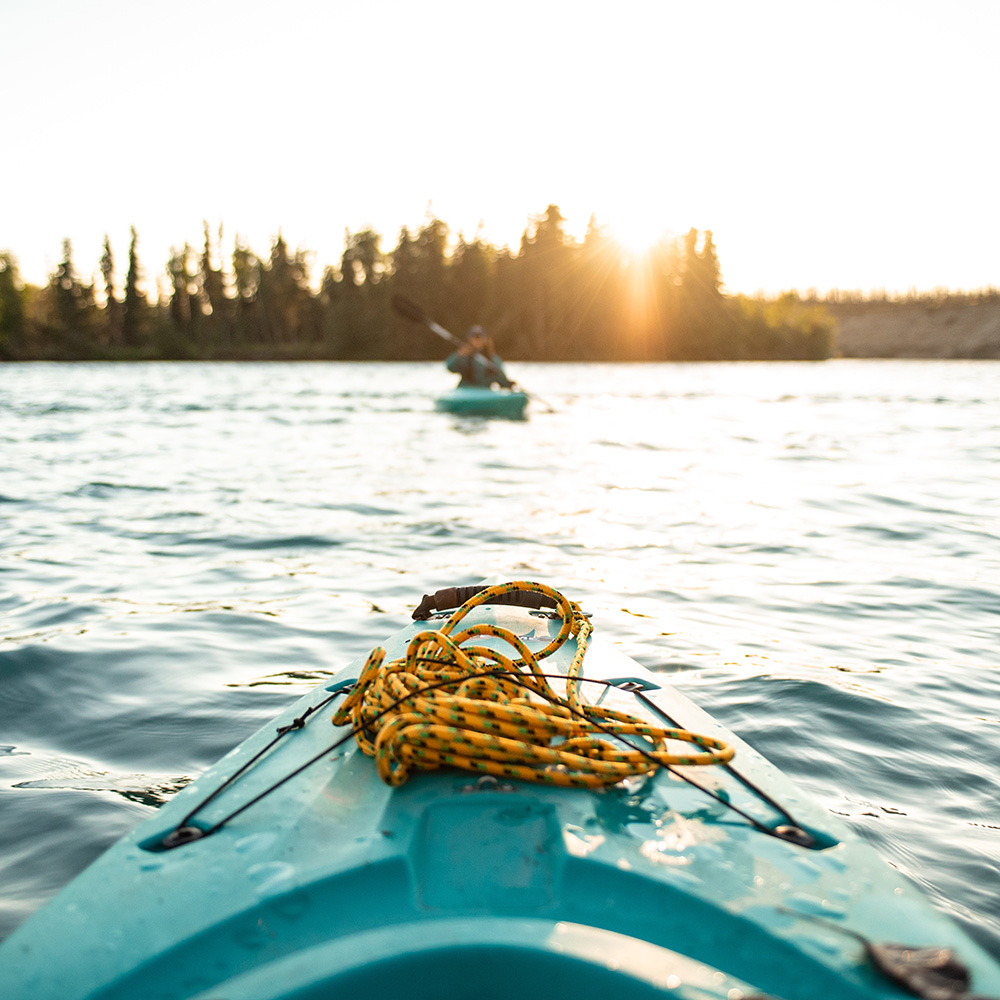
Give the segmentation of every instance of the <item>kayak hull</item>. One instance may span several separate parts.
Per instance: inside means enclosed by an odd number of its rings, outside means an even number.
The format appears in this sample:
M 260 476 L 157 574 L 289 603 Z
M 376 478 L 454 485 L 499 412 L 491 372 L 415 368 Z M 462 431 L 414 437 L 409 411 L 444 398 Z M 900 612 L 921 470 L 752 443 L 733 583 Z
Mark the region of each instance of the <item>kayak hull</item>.
M 901 994 L 872 967 L 861 940 L 884 941 L 887 932 L 910 945 L 951 947 L 972 972 L 975 992 L 1000 994 L 1000 967 L 834 817 L 809 800 L 776 768 L 686 698 L 609 645 L 594 639 L 584 661 L 584 676 L 614 682 L 601 703 L 725 740 L 736 749 L 732 767 L 676 767 L 597 791 L 500 780 L 447 769 L 416 774 L 397 789 L 385 785 L 352 740 L 334 748 L 346 731 L 330 724 L 331 713 L 360 671 L 361 661 L 351 664 L 224 758 L 104 855 L 0 946 L 0 994 L 9 1000 L 225 997 L 229 1000 L 385 995 L 402 988 L 415 998 L 551 996 L 553 981 L 572 996 L 714 1000 L 737 996 L 887 1000 Z M 200 840 L 163 850 L 163 839 L 211 792 L 274 741 L 276 732 L 321 703 L 303 727 L 287 731 L 254 765 L 197 813 L 194 823 L 208 829 L 315 757 L 310 766 Z M 544 612 L 482 606 L 466 619 L 509 627 L 533 649 L 548 643 L 558 625 Z M 789 813 L 813 842 L 809 848 L 763 831 L 786 824 Z M 400 656 L 421 622 L 398 633 L 385 643 L 389 659 Z M 546 669 L 566 672 L 573 642 L 545 661 Z M 728 800 L 759 825 L 728 809 Z
M 462 415 L 519 419 L 524 416 L 529 397 L 525 393 L 514 390 L 497 390 L 479 387 L 459 386 L 438 397 L 435 401 L 435 408 L 439 411 Z

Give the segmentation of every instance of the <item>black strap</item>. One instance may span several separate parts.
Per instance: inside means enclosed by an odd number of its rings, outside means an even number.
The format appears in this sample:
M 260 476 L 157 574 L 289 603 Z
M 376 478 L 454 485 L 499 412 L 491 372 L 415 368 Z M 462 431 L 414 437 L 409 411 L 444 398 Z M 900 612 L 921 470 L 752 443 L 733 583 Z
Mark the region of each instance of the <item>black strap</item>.
M 439 590 L 432 595 L 424 595 L 412 615 L 413 620 L 426 620 L 432 613 L 455 609 L 480 592 L 487 589 L 487 585 L 473 585 L 471 586 L 453 587 Z M 540 593 L 518 590 L 507 594 L 496 595 L 485 603 L 522 607 L 532 609 L 557 608 L 556 600 Z

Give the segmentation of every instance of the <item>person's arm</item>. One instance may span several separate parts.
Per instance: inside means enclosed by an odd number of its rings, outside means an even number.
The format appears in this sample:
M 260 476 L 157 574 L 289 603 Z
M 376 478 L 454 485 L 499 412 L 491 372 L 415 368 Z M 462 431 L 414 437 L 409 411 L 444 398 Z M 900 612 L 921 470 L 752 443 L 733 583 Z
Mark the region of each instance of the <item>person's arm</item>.
M 469 358 L 460 351 L 455 351 L 446 361 L 446 368 L 451 372 L 465 376 L 467 374 L 469 362 Z
M 498 355 L 492 355 L 494 356 L 490 359 L 495 369 L 495 380 L 502 388 L 511 388 L 515 385 L 508 377 L 504 371 L 502 361 Z

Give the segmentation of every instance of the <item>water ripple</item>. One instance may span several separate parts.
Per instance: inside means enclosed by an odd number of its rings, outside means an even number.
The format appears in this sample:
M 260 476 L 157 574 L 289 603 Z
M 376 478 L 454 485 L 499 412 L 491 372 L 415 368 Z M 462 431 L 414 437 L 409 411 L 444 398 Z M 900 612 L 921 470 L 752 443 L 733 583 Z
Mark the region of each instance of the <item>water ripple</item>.
M 302 692 L 406 622 L 420 594 L 489 577 L 529 577 L 554 583 L 582 602 L 605 637 L 679 686 L 774 760 L 992 949 L 1000 952 L 1000 907 L 995 890 L 1000 683 L 996 642 L 1000 595 L 999 477 L 996 364 L 837 362 L 818 365 L 512 365 L 513 373 L 557 404 L 553 414 L 536 407 L 526 422 L 456 421 L 434 411 L 433 398 L 451 379 L 438 365 L 232 364 L 86 365 L 5 365 L 0 425 L 2 463 L 0 702 L 0 794 L 5 795 L 0 833 L 0 935 L 5 934 L 120 835 Z

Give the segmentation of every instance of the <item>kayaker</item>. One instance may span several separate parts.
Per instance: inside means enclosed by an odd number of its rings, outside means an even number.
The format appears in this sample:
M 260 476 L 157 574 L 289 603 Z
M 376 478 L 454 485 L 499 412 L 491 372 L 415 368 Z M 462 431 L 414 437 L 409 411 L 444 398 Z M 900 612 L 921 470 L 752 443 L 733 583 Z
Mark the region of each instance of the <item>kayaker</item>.
M 460 386 L 490 388 L 494 383 L 504 388 L 510 388 L 515 385 L 506 375 L 502 366 L 502 361 L 496 353 L 492 339 L 486 333 L 482 326 L 474 325 L 468 331 L 465 343 L 446 360 L 448 370 L 460 375 Z

